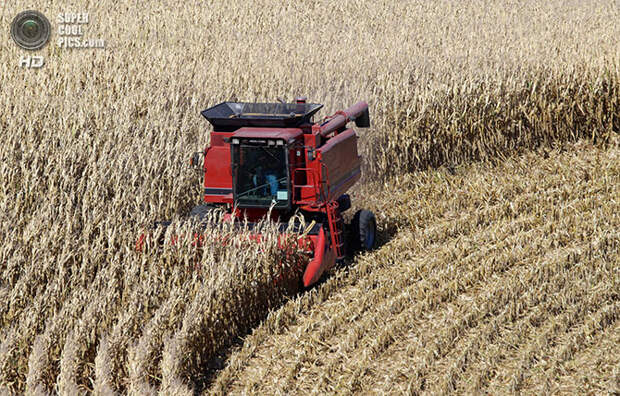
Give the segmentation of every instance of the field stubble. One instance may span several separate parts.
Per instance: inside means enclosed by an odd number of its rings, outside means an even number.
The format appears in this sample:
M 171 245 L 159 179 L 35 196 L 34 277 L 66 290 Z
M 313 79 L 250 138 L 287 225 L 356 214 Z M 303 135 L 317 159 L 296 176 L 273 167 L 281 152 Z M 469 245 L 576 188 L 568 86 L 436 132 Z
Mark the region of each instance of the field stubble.
M 620 221 L 614 199 L 620 192 L 619 149 L 572 148 L 567 152 L 539 152 L 509 160 L 498 167 L 475 166 L 457 169 L 455 175 L 444 169 L 407 177 L 389 194 L 398 209 L 390 212 L 400 229 L 391 240 L 374 253 L 360 257 L 353 268 L 335 274 L 321 289 L 288 303 L 265 321 L 229 359 L 229 364 L 217 377 L 210 392 L 304 393 L 309 392 L 415 393 L 486 392 L 573 392 L 617 390 L 618 346 L 606 343 L 598 366 L 589 368 L 577 381 L 566 374 L 583 348 L 602 342 L 601 337 L 618 332 L 620 278 L 618 274 Z M 387 205 L 377 198 L 375 211 Z M 439 204 L 426 207 L 425 199 Z M 381 189 L 370 187 L 359 194 Z

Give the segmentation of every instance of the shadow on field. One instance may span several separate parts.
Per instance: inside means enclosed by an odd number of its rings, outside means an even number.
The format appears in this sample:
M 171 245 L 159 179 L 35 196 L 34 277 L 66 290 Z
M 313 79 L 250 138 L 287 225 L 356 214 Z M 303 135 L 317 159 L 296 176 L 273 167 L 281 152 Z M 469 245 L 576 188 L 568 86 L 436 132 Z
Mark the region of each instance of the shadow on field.
M 219 371 L 224 369 L 232 353 L 237 349 L 242 347 L 246 336 L 250 334 L 269 314 L 268 312 L 261 318 L 260 322 L 252 326 L 250 330 L 243 334 L 238 335 L 233 341 L 220 350 L 217 356 L 204 364 L 203 376 L 194 379 L 195 390 L 194 394 L 197 395 L 201 394 L 211 386 Z M 305 288 L 300 284 L 300 288 L 297 293 L 290 297 L 291 299 L 298 298 L 307 292 L 320 287 L 330 278 L 335 271 L 343 271 L 348 272 L 348 268 L 354 265 L 359 254 L 349 254 L 341 263 L 337 264 L 336 268 L 323 275 L 317 283 L 309 288 Z M 398 231 L 398 226 L 395 220 L 389 219 L 386 223 L 380 224 L 377 230 L 377 238 L 375 247 L 371 253 L 381 249 L 386 244 L 392 240 Z M 285 302 L 271 311 L 276 310 L 282 307 L 287 302 Z

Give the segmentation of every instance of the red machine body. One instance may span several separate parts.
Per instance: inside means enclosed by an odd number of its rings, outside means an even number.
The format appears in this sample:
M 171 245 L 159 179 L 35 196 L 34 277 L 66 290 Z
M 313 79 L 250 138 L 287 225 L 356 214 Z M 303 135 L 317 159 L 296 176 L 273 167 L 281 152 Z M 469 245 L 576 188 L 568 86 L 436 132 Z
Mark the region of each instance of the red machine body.
M 200 113 L 213 125 L 209 144 L 203 152 L 204 190 L 204 206 L 224 206 L 232 216 L 258 222 L 270 213 L 273 220 L 285 222 L 296 212 L 301 213 L 309 220 L 314 220 L 317 225 L 309 235 L 314 255 L 304 272 L 303 281 L 305 287 L 315 283 L 324 272 L 345 256 L 344 224 L 340 213 L 350 207 L 349 197 L 345 193 L 361 178 L 361 159 L 357 147 L 357 133 L 346 125 L 352 120 L 360 127 L 369 127 L 368 104 L 362 101 L 344 111 L 340 111 L 318 123 L 313 122 L 312 117 L 323 105 L 306 103 L 304 98 L 298 98 L 296 103 L 242 103 L 224 102 Z M 363 245 L 374 245 L 375 222 L 373 214 L 371 230 L 361 236 Z

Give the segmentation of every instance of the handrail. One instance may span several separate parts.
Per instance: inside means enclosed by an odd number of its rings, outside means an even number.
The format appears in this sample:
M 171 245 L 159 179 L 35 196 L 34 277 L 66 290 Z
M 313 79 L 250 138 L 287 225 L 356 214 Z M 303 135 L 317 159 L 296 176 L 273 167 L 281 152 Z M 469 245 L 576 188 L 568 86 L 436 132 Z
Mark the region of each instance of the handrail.
M 251 189 L 244 191 L 243 193 L 237 194 L 237 198 L 239 198 L 248 194 L 249 193 L 265 187 L 270 186 L 270 183 L 264 183 L 266 184 L 259 185 Z M 285 181 L 286 179 L 286 175 L 285 177 L 278 179 L 277 182 Z
M 303 201 L 298 197 L 295 196 L 296 193 L 295 190 L 296 187 L 310 187 L 310 186 L 314 188 L 315 197 L 320 190 L 317 184 L 317 178 L 315 169 L 311 168 L 297 168 L 294 170 L 292 183 L 293 199 L 297 200 L 301 203 L 315 203 L 315 200 L 307 201 Z M 312 179 L 312 184 L 300 185 L 295 183 L 295 177 L 296 173 L 301 171 L 305 171 L 307 176 L 310 175 Z

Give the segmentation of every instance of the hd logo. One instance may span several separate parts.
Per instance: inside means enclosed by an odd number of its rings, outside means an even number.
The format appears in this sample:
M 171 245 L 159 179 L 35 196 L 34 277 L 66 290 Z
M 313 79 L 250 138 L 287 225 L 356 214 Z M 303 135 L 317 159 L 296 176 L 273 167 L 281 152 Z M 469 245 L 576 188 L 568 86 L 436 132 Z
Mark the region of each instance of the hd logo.
M 43 48 L 49 42 L 51 31 L 50 21 L 40 12 L 33 10 L 28 10 L 20 13 L 16 16 L 11 24 L 11 35 L 16 44 L 22 48 L 33 51 Z M 19 66 L 23 68 L 41 68 L 45 63 L 44 56 L 31 56 L 25 55 L 20 57 Z
M 21 56 L 19 62 L 19 66 L 23 68 L 40 68 L 45 64 L 45 60 L 43 56 Z

